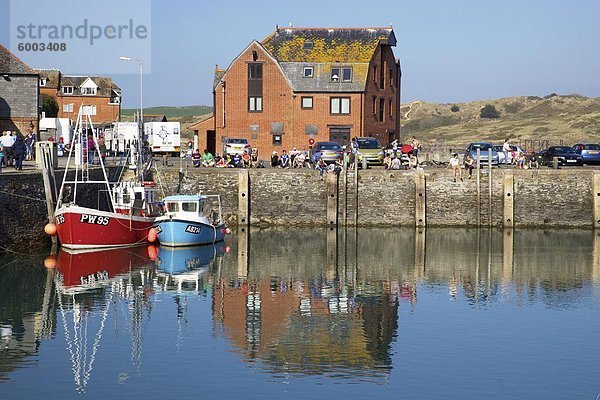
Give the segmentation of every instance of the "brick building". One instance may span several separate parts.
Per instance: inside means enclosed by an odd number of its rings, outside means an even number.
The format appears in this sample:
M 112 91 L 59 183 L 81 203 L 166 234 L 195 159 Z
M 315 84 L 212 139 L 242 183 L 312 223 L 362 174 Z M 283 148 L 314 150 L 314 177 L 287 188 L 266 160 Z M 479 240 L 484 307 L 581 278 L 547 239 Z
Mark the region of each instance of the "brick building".
M 399 116 L 401 72 L 399 63 L 391 48 L 397 44 L 392 27 L 381 28 L 278 28 L 261 42 L 253 41 L 235 58 L 226 70 L 215 69 L 214 92 L 214 132 L 208 129 L 199 136 L 200 148 L 207 144 L 216 143 L 216 151 L 221 152 L 220 144 L 225 137 L 246 137 L 253 147 L 257 147 L 262 159 L 275 150 L 308 147 L 311 140 L 318 141 L 332 140 L 345 144 L 353 137 L 370 136 L 378 138 L 384 145 L 399 136 Z
M 121 106 L 121 89 L 108 77 L 101 77 L 64 75 L 58 70 L 38 70 L 40 77 L 40 95 L 45 94 L 51 96 L 57 101 L 59 109 L 57 117 L 70 119 L 76 121 L 80 106 L 87 107 L 95 124 L 111 123 L 120 120 Z
M 6 130 L 17 131 L 25 135 L 31 132 L 37 133 L 39 124 L 38 110 L 39 104 L 39 95 L 38 86 L 39 76 L 35 71 L 9 51 L 9 50 L 0 44 L 0 132 Z

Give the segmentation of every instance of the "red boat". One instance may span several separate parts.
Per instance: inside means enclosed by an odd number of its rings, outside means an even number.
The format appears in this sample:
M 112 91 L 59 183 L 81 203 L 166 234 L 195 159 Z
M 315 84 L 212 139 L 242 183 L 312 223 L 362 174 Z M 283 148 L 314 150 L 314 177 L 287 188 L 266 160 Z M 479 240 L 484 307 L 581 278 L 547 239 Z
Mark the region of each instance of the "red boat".
M 121 172 L 117 181 L 109 182 L 98 140 L 98 131 L 94 128 L 89 115 L 83 115 L 80 109 L 55 212 L 55 226 L 61 246 L 72 249 L 94 249 L 108 247 L 121 247 L 138 245 L 147 241 L 148 233 L 158 212 L 154 203 L 155 182 L 144 180 L 144 174 L 149 168 L 142 167 L 141 151 L 132 147 L 127 154 L 126 160 L 132 160 L 128 165 L 120 165 Z M 104 179 L 94 179 L 93 174 L 98 173 L 100 168 Z M 96 208 L 90 207 L 90 203 L 96 204 Z

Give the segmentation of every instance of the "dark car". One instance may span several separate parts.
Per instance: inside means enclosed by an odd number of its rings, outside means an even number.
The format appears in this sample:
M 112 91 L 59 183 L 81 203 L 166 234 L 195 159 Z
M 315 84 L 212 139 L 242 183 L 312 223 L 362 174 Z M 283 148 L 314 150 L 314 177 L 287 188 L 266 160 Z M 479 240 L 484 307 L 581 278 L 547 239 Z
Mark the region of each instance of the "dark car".
M 565 146 L 552 146 L 545 150 L 541 159 L 541 165 L 553 166 L 553 159 L 555 156 L 558 160 L 559 165 L 574 165 L 579 166 L 583 165 L 583 157 L 574 150 L 573 148 Z
M 572 147 L 576 152 L 582 156 L 584 164 L 595 164 L 600 163 L 600 144 L 577 144 Z
M 329 142 L 318 142 L 314 145 L 311 157 L 311 162 L 316 163 L 319 158 L 322 158 L 325 162 L 330 163 L 335 162 L 338 158 L 343 156 L 343 148 L 339 143 L 335 142 L 327 141 Z

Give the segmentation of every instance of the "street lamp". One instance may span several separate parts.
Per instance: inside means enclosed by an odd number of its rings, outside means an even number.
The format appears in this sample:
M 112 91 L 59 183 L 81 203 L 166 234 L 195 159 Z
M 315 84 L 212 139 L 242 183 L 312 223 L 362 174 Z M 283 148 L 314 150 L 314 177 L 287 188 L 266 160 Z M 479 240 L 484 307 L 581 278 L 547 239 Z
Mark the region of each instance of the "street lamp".
M 121 56 L 119 60 L 126 61 L 136 61 L 139 63 L 140 71 L 140 113 L 139 117 L 140 131 L 140 136 L 138 139 L 138 157 L 142 157 L 141 151 L 142 147 L 141 146 L 141 142 L 144 136 L 143 117 L 143 60 L 140 58 L 134 58 L 126 56 Z M 143 180 L 141 168 L 142 169 L 140 161 L 138 164 L 138 170 L 139 178 Z

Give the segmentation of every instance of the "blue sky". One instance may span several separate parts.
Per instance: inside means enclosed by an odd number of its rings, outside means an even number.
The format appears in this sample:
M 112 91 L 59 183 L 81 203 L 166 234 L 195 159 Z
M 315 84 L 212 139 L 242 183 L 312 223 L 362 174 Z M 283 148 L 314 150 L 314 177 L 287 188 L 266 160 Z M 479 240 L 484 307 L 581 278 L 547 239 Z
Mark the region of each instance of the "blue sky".
M 305 27 L 349 27 L 393 25 L 399 43 L 394 50 L 402 65 L 402 101 L 422 100 L 447 103 L 521 95 L 544 95 L 554 92 L 562 94 L 577 93 L 593 97 L 600 96 L 600 1 L 586 0 L 561 1 L 553 0 L 454 1 L 431 0 L 384 0 L 377 2 L 347 0 L 338 2 L 305 0 L 292 2 L 259 0 L 249 1 L 173 1 L 153 0 L 151 10 L 151 73 L 144 77 L 144 106 L 211 104 L 212 77 L 215 63 L 224 68 L 253 39 L 261 40 L 274 30 L 275 25 Z M 124 107 L 136 107 L 139 103 L 139 78 L 135 73 L 130 75 L 111 75 L 124 91 Z M 0 42 L 6 46 L 9 42 L 8 0 L 0 0 Z M 106 10 L 106 18 L 117 10 L 110 8 Z M 51 3 L 58 8 L 62 2 L 58 1 Z M 83 74 L 87 71 L 68 71 Z

